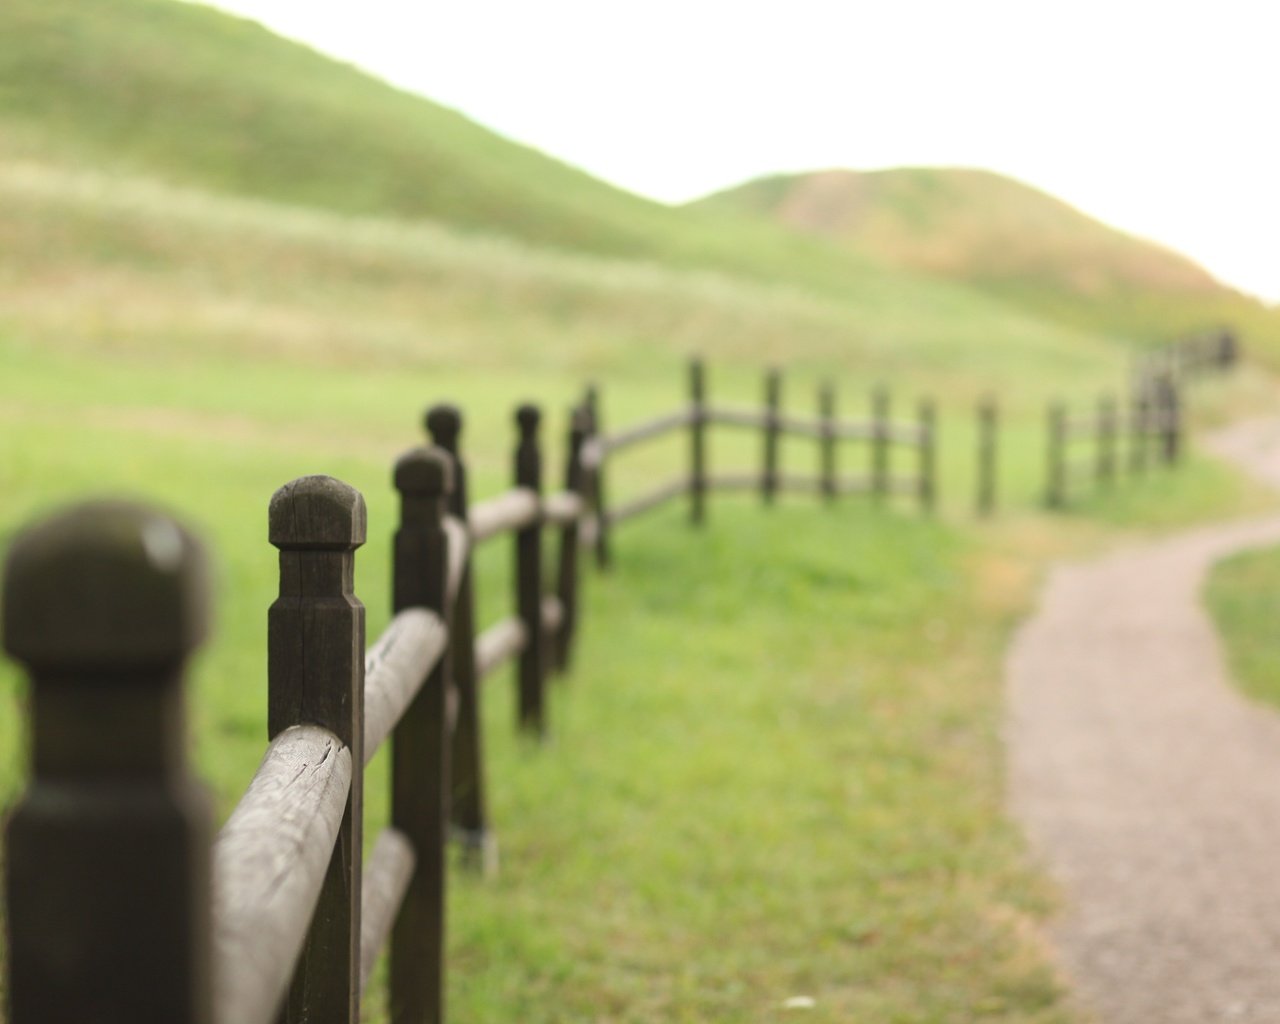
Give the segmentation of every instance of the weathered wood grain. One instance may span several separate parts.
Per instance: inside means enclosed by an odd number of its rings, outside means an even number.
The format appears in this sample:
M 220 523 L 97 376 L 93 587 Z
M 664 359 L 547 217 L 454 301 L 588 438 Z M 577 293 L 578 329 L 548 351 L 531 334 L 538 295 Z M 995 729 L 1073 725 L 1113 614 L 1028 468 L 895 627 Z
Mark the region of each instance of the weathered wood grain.
M 471 540 L 465 520 L 453 515 L 445 517 L 443 525 L 448 539 L 447 596 L 449 606 L 452 607 L 461 589 L 463 578 L 469 564 Z
M 213 916 L 215 1019 L 219 1024 L 267 1024 L 275 1019 L 299 958 L 342 824 L 352 781 L 352 754 L 332 731 L 317 725 L 297 725 L 282 730 L 272 741 L 251 784 L 219 834 L 213 848 Z
M 423 608 L 413 607 L 397 613 L 378 639 L 366 652 L 365 680 L 364 760 L 367 764 L 390 734 L 422 686 L 430 671 L 444 654 L 448 639 L 447 627 L 438 615 Z

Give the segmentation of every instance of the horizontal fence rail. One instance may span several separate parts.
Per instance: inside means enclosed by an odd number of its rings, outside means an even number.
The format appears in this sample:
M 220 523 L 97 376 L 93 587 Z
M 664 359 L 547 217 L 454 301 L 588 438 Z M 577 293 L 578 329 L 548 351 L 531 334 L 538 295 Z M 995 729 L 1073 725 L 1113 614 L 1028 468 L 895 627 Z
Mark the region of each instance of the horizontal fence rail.
M 895 495 L 914 495 L 925 511 L 932 509 L 936 493 L 936 419 L 931 402 L 921 402 L 918 423 L 891 420 L 888 393 L 881 389 L 872 394 L 871 417 L 865 421 L 837 420 L 833 386 L 825 383 L 819 390 L 819 414 L 814 417 L 799 416 L 781 409 L 782 375 L 773 369 L 765 377 L 765 402 L 759 410 L 709 403 L 704 365 L 696 359 L 689 366 L 689 405 L 608 435 L 603 433 L 599 420 L 599 393 L 591 388 L 582 406 L 588 434 L 583 450 L 582 466 L 590 481 L 585 489 L 589 510 L 580 535 L 595 550 L 599 567 L 608 568 L 612 528 L 679 498 L 689 496 L 691 523 L 702 524 L 706 517 L 706 495 L 712 491 L 758 491 L 768 504 L 781 492 L 819 494 L 829 501 L 841 496 L 868 495 L 880 501 Z M 626 501 L 609 505 L 605 480 L 610 458 L 643 442 L 688 430 L 689 458 L 687 473 Z M 762 465 L 758 472 L 712 472 L 707 464 L 706 429 L 717 425 L 759 431 L 763 442 Z M 818 442 L 822 472 L 817 476 L 783 472 L 780 465 L 780 439 L 784 436 L 801 437 Z M 868 447 L 867 477 L 839 475 L 836 468 L 836 442 L 859 441 Z M 917 465 L 913 475 L 892 474 L 890 452 L 894 447 L 910 450 Z

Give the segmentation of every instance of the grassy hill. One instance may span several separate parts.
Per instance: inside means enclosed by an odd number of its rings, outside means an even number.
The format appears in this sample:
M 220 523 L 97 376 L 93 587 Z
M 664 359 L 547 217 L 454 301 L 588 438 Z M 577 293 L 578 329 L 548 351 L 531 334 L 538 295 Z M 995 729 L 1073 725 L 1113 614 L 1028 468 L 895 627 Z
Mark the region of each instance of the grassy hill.
M 905 168 L 871 172 L 836 170 L 762 178 L 700 200 L 691 209 L 747 212 L 812 236 L 829 239 L 866 258 L 940 279 L 967 282 L 994 296 L 1070 323 L 1157 338 L 1185 330 L 1190 323 L 1233 322 L 1273 346 L 1280 341 L 1280 314 L 1222 284 L 1184 256 L 1104 225 L 1040 190 L 988 171 L 956 168 Z

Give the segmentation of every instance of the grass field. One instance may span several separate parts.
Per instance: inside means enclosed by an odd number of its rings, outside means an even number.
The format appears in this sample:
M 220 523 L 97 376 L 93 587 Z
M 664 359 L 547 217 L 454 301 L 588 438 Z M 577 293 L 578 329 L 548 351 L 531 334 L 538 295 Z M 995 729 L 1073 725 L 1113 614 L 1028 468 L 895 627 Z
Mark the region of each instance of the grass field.
M 693 531 L 676 505 L 618 531 L 616 573 L 589 577 L 577 669 L 552 694 L 549 744 L 517 742 L 510 678 L 499 672 L 484 692 L 490 784 L 504 867 L 496 880 L 451 879 L 450 1001 L 458 1021 L 769 1021 L 792 996 L 813 997 L 812 1021 L 1071 1021 L 1035 929 L 1054 899 L 1004 816 L 1000 732 L 1002 647 L 1048 562 L 1141 533 L 1257 508 L 1267 499 L 1205 458 L 1082 498 L 1067 515 L 1043 514 L 1045 401 L 1063 395 L 1081 411 L 1115 388 L 1162 313 L 1151 296 L 1130 296 L 1140 324 L 1064 318 L 723 213 L 672 210 L 628 196 L 251 26 L 168 0 L 16 1 L 0 10 L 8 45 L 0 49 L 0 542 L 41 512 L 89 493 L 139 495 L 170 508 L 204 535 L 215 557 L 215 638 L 193 665 L 192 743 L 221 820 L 243 791 L 265 746 L 266 609 L 275 596 L 276 553 L 266 542 L 266 505 L 274 489 L 299 474 L 328 472 L 360 488 L 369 503 L 370 540 L 356 562 L 371 637 L 388 621 L 393 459 L 421 437 L 421 410 L 438 399 L 463 406 L 475 498 L 508 486 L 513 407 L 530 398 L 546 408 L 549 476 L 558 479 L 567 409 L 590 379 L 601 385 L 606 427 L 624 426 L 682 403 L 687 357 L 706 358 L 713 402 L 758 405 L 766 366 L 786 367 L 784 407 L 809 412 L 820 381 L 837 380 L 842 417 L 864 415 L 872 387 L 888 383 L 902 417 L 927 393 L 940 405 L 940 506 L 926 518 L 904 499 L 879 512 L 866 503 L 714 497 L 706 530 Z M 974 403 L 989 392 L 1001 400 L 1001 514 L 987 523 L 973 520 Z M 7 662 L 0 666 L 0 805 L 11 805 L 24 780 L 24 682 Z M 684 467 L 683 438 L 624 454 L 610 468 L 611 495 L 621 500 Z M 1250 371 L 1198 389 L 1195 415 L 1211 423 L 1274 402 L 1272 381 Z M 509 551 L 482 550 L 477 578 L 483 624 L 510 609 Z M 755 468 L 760 438 L 716 431 L 710 445 L 715 470 Z M 369 834 L 385 816 L 385 766 L 375 760 L 369 780 Z M 816 445 L 788 439 L 782 463 L 800 472 L 816 465 Z M 842 469 L 865 470 L 868 451 L 851 443 L 840 452 Z
M 1205 599 L 1225 646 L 1233 677 L 1251 698 L 1280 706 L 1280 653 L 1276 651 L 1275 625 L 1280 608 L 1280 549 L 1271 548 L 1237 555 L 1225 560 L 1213 569 L 1205 589 Z

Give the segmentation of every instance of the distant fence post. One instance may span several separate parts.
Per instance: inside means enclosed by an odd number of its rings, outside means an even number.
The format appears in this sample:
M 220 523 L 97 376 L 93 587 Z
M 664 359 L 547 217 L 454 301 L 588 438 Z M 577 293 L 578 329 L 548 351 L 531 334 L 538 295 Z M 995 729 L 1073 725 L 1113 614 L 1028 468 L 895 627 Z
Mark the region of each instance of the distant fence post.
M 979 516 L 986 517 L 992 515 L 995 509 L 997 481 L 997 446 L 998 412 L 995 398 L 989 394 L 980 401 L 978 408 L 978 480 L 976 505 Z
M 474 651 L 475 625 L 475 601 L 472 560 L 468 552 L 449 622 L 451 671 L 457 702 L 456 720 L 451 745 L 451 816 L 462 844 L 464 863 L 470 867 L 482 867 L 493 860 L 492 837 L 489 833 L 486 807 L 482 732 Z M 449 497 L 449 510 L 463 525 L 467 522 L 469 503 L 466 465 L 461 455 L 460 440 L 463 423 L 461 412 L 454 405 L 439 404 L 426 413 L 425 424 L 434 445 L 447 454 L 451 462 L 453 487 Z
M 444 955 L 446 846 L 450 807 L 450 651 L 446 648 L 392 732 L 391 824 L 410 840 L 417 859 L 392 930 L 390 982 L 391 1019 L 398 1024 L 438 1023 L 444 1020 Z M 394 538 L 393 612 L 420 607 L 434 612 L 448 625 L 448 537 L 443 523 L 452 486 L 453 458 L 443 449 L 419 447 L 404 454 L 395 465 L 394 484 L 400 496 L 400 524 Z M 438 427 L 447 415 L 434 410 Z
M 544 700 L 544 637 L 541 612 L 542 584 L 541 549 L 541 517 L 515 533 L 515 585 L 518 614 L 527 632 L 527 641 L 520 655 L 518 667 L 519 692 L 518 709 L 518 725 L 521 730 L 543 735 L 545 731 Z M 537 406 L 526 404 L 519 407 L 515 415 L 520 437 L 514 460 L 516 487 L 529 489 L 541 498 L 542 482 L 542 460 L 537 436 L 541 415 Z
M 1214 356 L 1216 364 L 1223 369 L 1228 369 L 1236 365 L 1239 359 L 1239 346 L 1235 334 L 1229 329 L 1223 329 L 1217 337 Z
M 926 398 L 921 400 L 919 408 L 919 427 L 920 433 L 918 494 L 921 508 L 925 513 L 933 511 L 936 498 L 936 409 L 933 400 Z
M 765 410 L 766 418 L 763 441 L 763 473 L 761 481 L 761 492 L 763 501 L 768 505 L 774 502 L 778 488 L 778 462 L 779 426 L 778 418 L 781 398 L 781 374 L 777 368 L 772 368 L 766 373 L 765 384 Z
M 9 1020 L 15 1024 L 49 1021 L 158 1021 L 205 1024 L 211 1020 L 209 922 L 210 813 L 203 795 L 189 775 L 185 756 L 184 671 L 187 658 L 206 637 L 208 597 L 203 554 L 193 539 L 173 521 L 142 506 L 102 502 L 78 505 L 23 531 L 12 544 L 4 577 L 4 648 L 30 672 L 33 777 L 7 825 L 5 885 L 8 904 Z
M 1144 386 L 1136 391 L 1131 404 L 1129 468 L 1132 475 L 1142 475 L 1147 467 L 1147 455 L 1149 435 L 1151 427 L 1151 415 L 1149 389 Z
M 1097 414 L 1097 456 L 1096 473 L 1099 484 L 1108 485 L 1114 483 L 1116 472 L 1116 441 L 1117 437 L 1116 408 L 1114 399 L 1109 396 L 1103 396 L 1099 398 Z
M 363 772 L 365 609 L 353 592 L 354 553 L 366 540 L 366 503 L 358 491 L 331 477 L 309 476 L 287 483 L 270 499 L 269 541 L 280 550 L 280 594 L 268 613 L 268 732 L 271 739 L 292 725 L 317 724 L 332 731 L 351 752 L 352 778 L 342 824 L 281 1019 L 287 1021 L 357 1022 L 358 1018 L 361 958 L 360 950 Z
M 819 440 L 820 448 L 820 458 L 821 490 L 824 497 L 829 502 L 835 499 L 837 492 L 836 444 L 835 423 L 835 388 L 832 382 L 828 381 L 820 385 L 818 394 L 821 431 Z
M 1046 505 L 1051 509 L 1059 509 L 1065 506 L 1066 464 L 1066 406 L 1060 402 L 1054 402 L 1049 406 L 1047 424 L 1047 448 L 1048 478 L 1046 496 Z
M 599 569 L 608 570 L 611 564 L 611 554 L 609 536 L 609 523 L 606 503 L 607 499 L 605 483 L 605 454 L 602 447 L 589 475 L 591 504 L 594 510 L 596 522 L 595 543 L 596 562 Z M 603 440 L 599 392 L 594 384 L 587 389 L 584 401 L 590 438 L 597 442 Z
M 1162 456 L 1165 464 L 1172 466 L 1179 460 L 1181 443 L 1181 410 L 1177 383 L 1170 377 L 1161 377 L 1157 384 L 1157 415 L 1162 444 Z
M 570 667 L 578 616 L 578 594 L 579 582 L 578 557 L 580 516 L 575 516 L 563 525 L 561 532 L 557 580 L 557 594 L 561 603 L 562 615 L 561 626 L 556 635 L 556 665 L 562 672 Z M 571 414 L 565 476 L 565 490 L 584 499 L 584 472 L 582 464 L 582 451 L 587 433 L 585 413 L 576 407 Z
M 871 492 L 874 499 L 883 502 L 889 491 L 890 396 L 887 387 L 881 386 L 872 391 L 872 404 Z
M 691 411 L 690 426 L 690 518 L 694 525 L 701 525 L 705 519 L 706 471 L 705 446 L 706 411 L 705 378 L 704 364 L 696 358 L 689 363 L 689 376 Z

